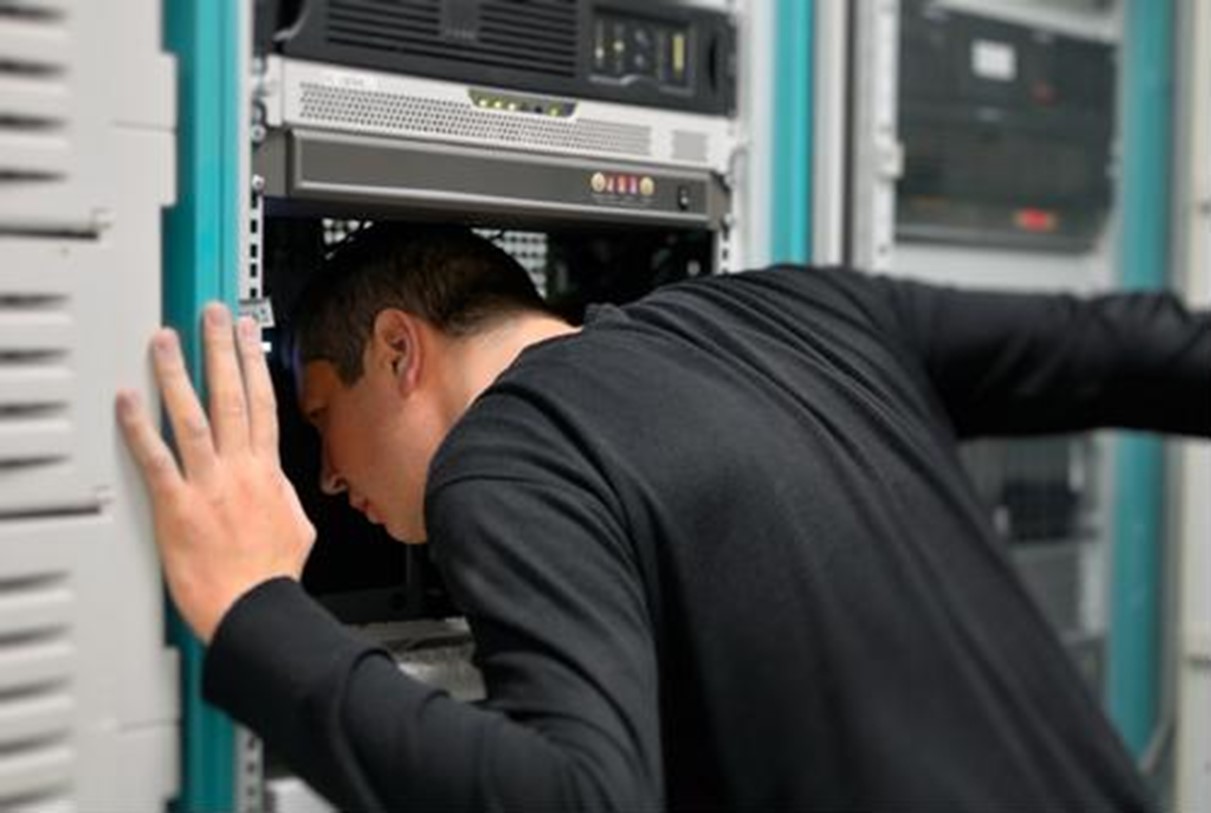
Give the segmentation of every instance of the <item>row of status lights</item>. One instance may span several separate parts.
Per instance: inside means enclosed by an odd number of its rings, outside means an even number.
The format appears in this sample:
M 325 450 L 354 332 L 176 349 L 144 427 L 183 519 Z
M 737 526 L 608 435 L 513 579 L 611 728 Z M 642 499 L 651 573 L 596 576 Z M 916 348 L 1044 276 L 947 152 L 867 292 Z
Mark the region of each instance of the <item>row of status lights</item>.
M 566 117 L 571 115 L 574 109 L 574 105 L 568 104 L 521 100 L 477 94 L 473 96 L 474 102 L 478 107 L 502 111 L 530 113 L 555 117 Z
M 637 195 L 650 198 L 655 192 L 655 181 L 650 176 L 620 175 L 607 174 L 602 172 L 595 172 L 590 178 L 590 186 L 594 193 L 611 193 Z

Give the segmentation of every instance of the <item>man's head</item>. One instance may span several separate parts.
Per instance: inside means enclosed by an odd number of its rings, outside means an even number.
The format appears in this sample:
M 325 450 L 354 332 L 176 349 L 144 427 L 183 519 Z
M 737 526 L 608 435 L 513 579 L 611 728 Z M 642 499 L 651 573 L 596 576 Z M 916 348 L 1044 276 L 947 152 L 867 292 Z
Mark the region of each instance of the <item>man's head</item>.
M 350 503 L 399 540 L 423 541 L 423 494 L 429 463 L 442 439 L 473 397 L 511 360 L 493 348 L 510 342 L 476 341 L 488 335 L 508 334 L 513 323 L 551 322 L 525 270 L 502 250 L 466 229 L 443 227 L 400 227 L 382 223 L 358 233 L 339 246 L 301 296 L 291 326 L 292 352 L 301 410 L 321 435 L 323 454 L 321 485 L 331 495 L 347 490 Z
M 318 359 L 332 363 L 343 384 L 353 386 L 363 374 L 364 355 L 378 312 L 393 307 L 422 318 L 439 331 L 454 337 L 473 334 L 501 320 L 525 311 L 545 312 L 546 308 L 524 268 L 497 246 L 467 229 L 444 226 L 400 226 L 381 224 L 356 232 L 336 247 L 319 275 L 304 290 L 292 320 L 293 351 L 299 367 Z

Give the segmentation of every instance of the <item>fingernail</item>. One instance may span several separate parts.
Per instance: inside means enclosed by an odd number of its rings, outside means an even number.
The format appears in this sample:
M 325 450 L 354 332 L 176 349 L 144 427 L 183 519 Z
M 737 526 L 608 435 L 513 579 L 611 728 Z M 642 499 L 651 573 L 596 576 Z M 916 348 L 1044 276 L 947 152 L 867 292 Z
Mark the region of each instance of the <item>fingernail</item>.
M 171 355 L 175 346 L 175 334 L 169 330 L 162 330 L 155 335 L 153 339 L 153 347 L 157 355 L 164 357 Z
M 245 316 L 240 318 L 238 324 L 239 332 L 242 338 L 248 341 L 257 341 L 259 329 L 255 321 L 250 317 Z
M 116 404 L 119 417 L 123 419 L 127 419 L 133 415 L 136 403 L 136 396 L 131 390 L 120 390 L 117 394 Z
M 205 312 L 205 317 L 209 324 L 215 327 L 225 327 L 228 321 L 228 312 L 225 306 L 213 303 L 206 307 Z

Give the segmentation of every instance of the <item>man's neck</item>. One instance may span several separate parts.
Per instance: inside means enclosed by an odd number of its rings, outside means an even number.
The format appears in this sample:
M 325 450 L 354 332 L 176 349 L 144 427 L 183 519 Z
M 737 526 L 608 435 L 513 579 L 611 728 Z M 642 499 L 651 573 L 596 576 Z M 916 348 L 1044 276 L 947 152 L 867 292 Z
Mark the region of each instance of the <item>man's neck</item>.
M 512 317 L 484 331 L 463 338 L 447 338 L 443 346 L 442 372 L 445 379 L 443 388 L 446 395 L 444 410 L 451 426 L 479 395 L 491 385 L 517 358 L 523 350 L 542 341 L 579 332 L 579 328 L 555 317 L 534 313 Z

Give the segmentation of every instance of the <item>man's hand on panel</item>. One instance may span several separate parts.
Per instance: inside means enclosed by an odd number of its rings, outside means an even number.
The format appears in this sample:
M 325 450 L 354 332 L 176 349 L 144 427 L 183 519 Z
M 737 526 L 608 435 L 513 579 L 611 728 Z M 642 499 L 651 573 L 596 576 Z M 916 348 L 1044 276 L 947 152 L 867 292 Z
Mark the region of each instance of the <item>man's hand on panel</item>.
M 155 535 L 170 592 L 187 623 L 202 640 L 208 643 L 225 613 L 243 593 L 262 582 L 280 575 L 298 579 L 316 535 L 279 463 L 275 397 L 256 327 L 252 320 L 242 319 L 234 332 L 228 308 L 213 302 L 204 310 L 203 331 L 209 403 L 209 419 L 189 379 L 177 335 L 170 329 L 159 330 L 150 341 L 154 371 L 176 441 L 180 465 L 170 450 L 141 400 L 130 390 L 117 394 L 117 415 L 129 447 L 140 468 L 153 505 Z

